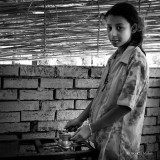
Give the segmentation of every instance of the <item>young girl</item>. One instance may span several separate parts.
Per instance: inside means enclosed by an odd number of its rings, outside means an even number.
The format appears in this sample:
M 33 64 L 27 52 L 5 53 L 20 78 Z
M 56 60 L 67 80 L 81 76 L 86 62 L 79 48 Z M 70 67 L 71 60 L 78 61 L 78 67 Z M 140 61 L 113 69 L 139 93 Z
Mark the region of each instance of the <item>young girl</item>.
M 148 83 L 148 69 L 145 54 L 142 48 L 143 34 L 143 28 L 144 26 L 135 8 L 129 3 L 122 2 L 115 5 L 103 16 L 104 22 L 107 28 L 108 37 L 113 46 L 117 48 L 116 52 L 109 59 L 98 89 L 94 99 L 84 111 L 75 119 L 68 122 L 65 128 L 71 131 L 75 127 L 79 127 L 72 139 L 78 141 L 86 140 L 89 138 L 91 142 L 93 142 L 95 146 L 99 151 L 99 156 L 98 160 L 136 160 L 139 152 L 143 123 L 146 103 Z M 89 125 L 85 125 L 81 127 L 82 123 L 89 117 Z

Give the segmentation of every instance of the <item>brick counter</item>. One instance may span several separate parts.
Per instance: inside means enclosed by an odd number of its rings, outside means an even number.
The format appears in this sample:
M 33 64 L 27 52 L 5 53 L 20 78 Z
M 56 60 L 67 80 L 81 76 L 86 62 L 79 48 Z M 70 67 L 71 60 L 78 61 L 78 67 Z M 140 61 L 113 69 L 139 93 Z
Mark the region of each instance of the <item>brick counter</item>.
M 57 131 L 63 129 L 67 121 L 79 115 L 91 101 L 99 84 L 101 75 L 103 71 L 104 67 L 89 67 L 67 66 L 32 66 L 14 65 L 16 66 L 8 65 L 0 65 L 0 138 L 16 136 L 19 138 L 34 138 L 38 137 L 40 138 L 47 137 L 49 138 L 57 136 Z M 160 87 L 160 68 L 150 68 L 150 84 L 146 109 L 141 144 L 141 153 L 140 158 L 144 160 L 144 156 L 150 160 L 156 160 L 160 159 Z

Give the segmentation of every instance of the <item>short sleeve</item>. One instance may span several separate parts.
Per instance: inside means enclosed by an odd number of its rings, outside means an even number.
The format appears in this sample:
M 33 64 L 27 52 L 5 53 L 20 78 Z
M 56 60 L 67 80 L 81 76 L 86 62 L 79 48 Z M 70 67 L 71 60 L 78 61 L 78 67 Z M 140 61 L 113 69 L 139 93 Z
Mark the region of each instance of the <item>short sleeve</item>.
M 139 98 L 145 83 L 147 75 L 146 63 L 145 62 L 146 60 L 140 57 L 136 58 L 134 57 L 131 61 L 128 66 L 127 76 L 125 81 L 121 92 L 119 97 L 118 98 L 117 105 L 121 105 L 129 107 L 132 111 L 134 107 L 135 106 L 138 99 Z

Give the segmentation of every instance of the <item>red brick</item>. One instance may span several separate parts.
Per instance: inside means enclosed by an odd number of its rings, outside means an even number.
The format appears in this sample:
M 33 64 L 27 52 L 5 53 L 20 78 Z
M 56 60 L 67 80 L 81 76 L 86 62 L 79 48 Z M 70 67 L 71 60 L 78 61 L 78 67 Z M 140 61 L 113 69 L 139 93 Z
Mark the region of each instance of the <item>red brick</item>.
M 27 123 L 4 123 L 0 124 L 0 133 L 4 133 L 15 132 L 29 132 L 30 130 L 30 123 L 26 122 Z
M 156 144 L 148 144 L 147 147 L 146 152 L 151 152 L 158 151 L 159 150 L 158 143 L 154 143 Z
M 90 89 L 89 92 L 89 98 L 94 98 L 96 94 L 97 89 Z
M 33 154 L 37 153 L 36 150 L 34 143 L 30 144 L 25 143 L 27 144 L 23 143 L 25 144 L 22 143 L 19 148 L 19 153 L 20 155 L 24 155 L 25 153 L 25 155 L 30 154 L 32 154 L 35 153 Z
M 73 80 L 69 79 L 54 79 L 46 78 L 42 78 L 41 81 L 40 87 L 43 88 L 73 88 Z
M 68 110 L 64 111 L 58 111 L 57 114 L 57 120 L 59 121 L 63 120 L 62 121 L 66 120 L 70 120 L 75 118 L 79 116 L 79 114 L 83 111 L 81 110 Z
M 21 114 L 21 121 L 47 121 L 54 120 L 55 118 L 55 111 L 45 110 L 47 111 L 22 111 Z
M 143 126 L 144 125 L 156 125 L 156 117 L 145 117 L 144 122 Z
M 150 77 L 160 77 L 160 68 L 150 68 L 149 73 L 150 73 Z
M 150 77 L 149 83 L 149 87 L 159 87 L 160 85 L 160 79 L 151 79 Z
M 0 90 L 0 100 L 13 100 L 17 99 L 17 90 Z
M 160 132 L 160 126 L 144 126 L 143 128 L 143 132 L 144 136 L 146 134 L 159 134 Z
M 76 100 L 76 107 L 74 108 L 79 109 L 84 109 L 89 105 L 91 101 L 89 100 Z
M 2 87 L 7 88 L 38 88 L 38 79 L 24 79 L 10 78 L 5 78 L 4 81 L 4 86 Z
M 53 91 L 49 90 L 44 90 L 40 91 L 36 90 L 21 90 L 20 93 L 20 99 L 23 100 L 52 100 L 53 98 Z
M 26 133 L 22 135 L 22 139 L 31 139 L 40 138 L 38 139 L 43 138 L 54 138 L 55 137 L 55 133 L 53 130 L 52 132 L 48 132 L 40 133 L 39 132 L 35 133 Z
M 15 135 L 0 135 L 0 140 L 15 140 L 19 138 Z
M 160 108 L 147 108 L 147 116 L 156 116 L 160 115 Z
M 102 76 L 102 72 L 103 73 L 105 68 L 103 67 L 94 67 L 96 68 L 91 68 L 91 77 L 98 78 Z
M 160 124 L 160 116 L 158 116 L 158 124 Z
M 98 88 L 100 80 L 98 79 L 77 79 L 75 83 L 75 87 L 78 88 Z
M 20 122 L 20 112 L 16 112 L 6 113 L 2 113 L 1 111 L 0 116 L 0 123 L 5 122 Z
M 49 77 L 54 77 L 55 75 L 55 67 L 49 66 L 21 66 L 20 69 L 20 75 L 23 76 L 34 76 Z
M 142 136 L 141 139 L 141 144 L 144 143 L 155 143 L 156 141 L 156 136 Z
M 57 69 L 57 76 L 60 77 L 70 77 L 83 78 L 87 78 L 88 76 L 88 68 L 84 67 L 80 67 L 76 66 L 72 67 L 74 66 L 60 66 L 56 67 Z
M 37 101 L 15 101 L 17 102 L 13 101 L 9 101 L 11 102 L 0 102 L 0 111 L 6 112 L 11 111 L 18 111 L 33 110 L 39 110 L 39 102 Z
M 54 121 L 48 121 L 46 122 L 38 122 L 38 131 L 54 131 L 58 129 L 58 125 L 57 121 L 52 122 Z
M 147 103 L 146 107 L 159 107 L 160 101 L 160 99 L 157 99 L 147 98 Z
M 60 100 L 56 101 L 46 101 L 42 102 L 42 110 L 61 110 L 70 109 L 74 109 L 74 100 Z
M 149 88 L 148 93 L 148 97 L 160 97 L 160 88 Z
M 160 148 L 158 152 L 157 150 L 157 160 L 160 160 Z
M 87 99 L 87 90 L 66 90 L 60 89 L 62 90 L 56 90 L 56 98 L 59 99 Z
M 0 65 L 0 75 L 5 76 L 18 76 L 19 68 L 19 66 L 9 65 Z

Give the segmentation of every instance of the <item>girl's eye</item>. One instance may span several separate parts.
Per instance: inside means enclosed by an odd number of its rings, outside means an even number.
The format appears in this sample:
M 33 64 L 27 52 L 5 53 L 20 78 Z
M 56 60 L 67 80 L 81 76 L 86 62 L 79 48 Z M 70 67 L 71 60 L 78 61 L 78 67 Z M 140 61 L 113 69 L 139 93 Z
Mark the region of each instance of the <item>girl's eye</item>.
M 122 28 L 121 26 L 117 26 L 117 30 L 119 31 L 123 29 Z
M 111 31 L 113 29 L 109 26 L 107 26 L 107 31 Z

